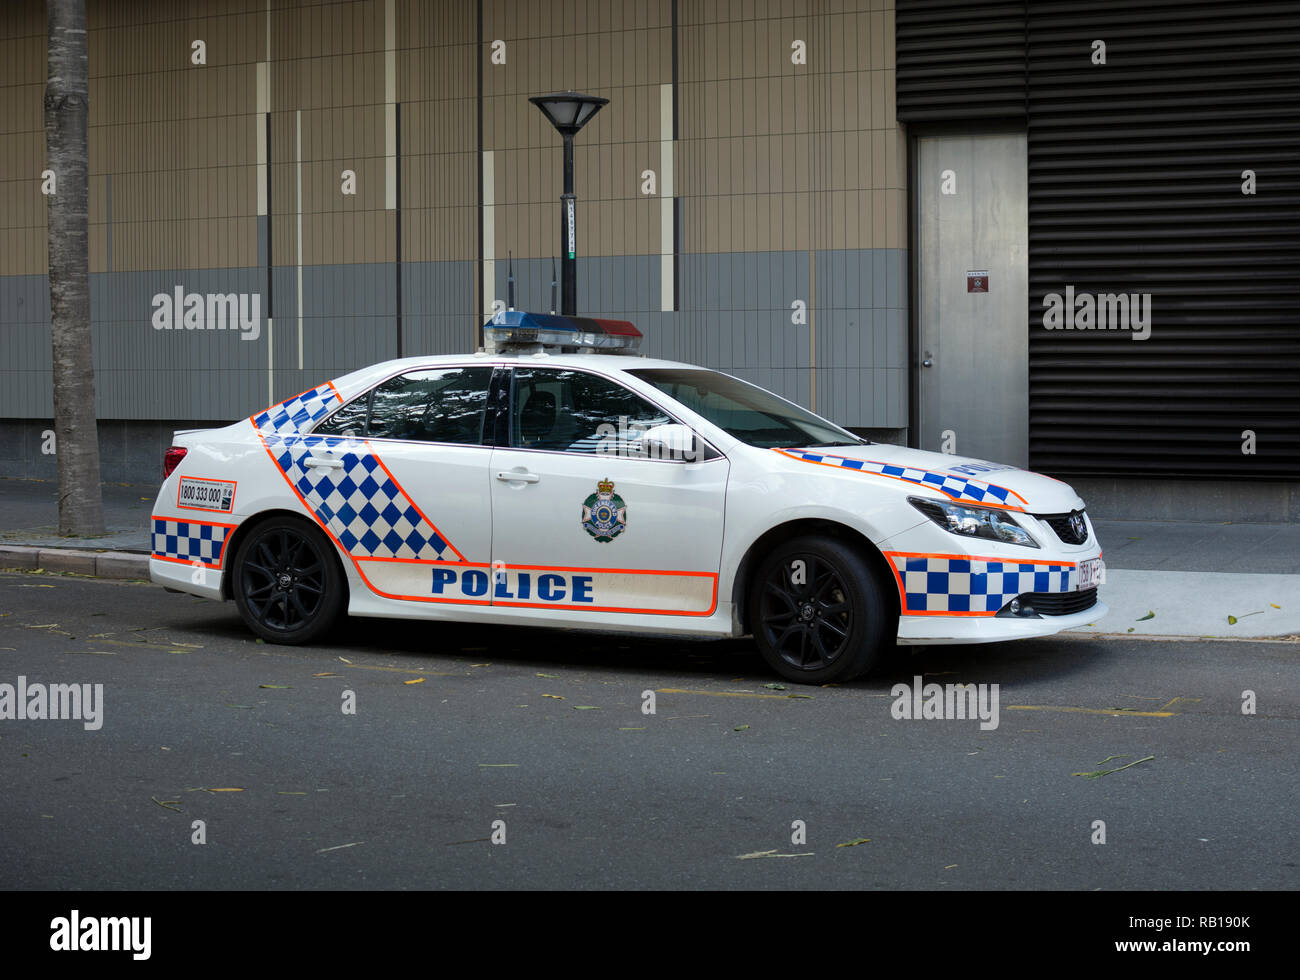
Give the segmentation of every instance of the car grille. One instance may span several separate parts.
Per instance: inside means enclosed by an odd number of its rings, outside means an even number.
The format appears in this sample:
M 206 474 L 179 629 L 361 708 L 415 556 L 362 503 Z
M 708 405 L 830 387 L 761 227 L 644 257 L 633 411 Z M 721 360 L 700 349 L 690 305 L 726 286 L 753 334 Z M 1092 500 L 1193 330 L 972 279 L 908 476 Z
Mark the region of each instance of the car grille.
M 1034 612 L 1042 616 L 1058 616 L 1079 613 L 1091 608 L 1097 603 L 1097 588 L 1070 592 L 1046 593 L 1030 593 L 1022 594 L 1018 598 L 1022 605 L 1032 608 Z
M 1085 543 L 1088 539 L 1087 526 L 1085 522 L 1082 533 L 1077 535 L 1071 525 L 1071 518 L 1077 514 L 1081 519 L 1084 513 L 1081 511 L 1063 514 L 1041 515 L 1033 515 L 1048 524 L 1056 535 L 1063 543 L 1078 545 Z

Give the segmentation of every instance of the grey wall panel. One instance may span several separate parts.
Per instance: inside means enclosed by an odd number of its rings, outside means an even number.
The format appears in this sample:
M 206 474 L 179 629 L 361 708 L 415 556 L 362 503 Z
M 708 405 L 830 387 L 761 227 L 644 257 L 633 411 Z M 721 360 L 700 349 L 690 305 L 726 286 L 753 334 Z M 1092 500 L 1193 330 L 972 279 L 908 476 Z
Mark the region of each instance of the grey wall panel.
M 476 334 L 471 319 L 464 314 L 420 315 L 406 314 L 403 321 L 404 337 L 404 355 L 411 356 L 474 352 Z
M 47 277 L 42 275 L 0 277 L 0 416 L 44 415 L 52 412 L 51 363 L 51 347 L 49 329 L 49 298 Z
M 475 263 L 467 261 L 447 261 L 443 262 L 407 262 L 402 265 L 403 319 L 403 353 L 408 355 L 470 352 L 474 348 L 476 317 L 466 313 L 474 307 Z
M 302 361 L 299 369 L 298 269 L 290 265 L 274 269 L 274 325 L 267 322 L 266 270 L 255 268 L 100 273 L 92 276 L 98 413 L 105 419 L 237 418 L 358 367 L 397 355 L 395 269 L 392 263 L 303 266 Z M 682 255 L 680 262 L 686 305 L 678 312 L 659 311 L 659 256 L 592 256 L 579 263 L 580 308 L 587 314 L 632 320 L 643 330 L 645 353 L 763 377 L 762 383 L 807 405 L 810 394 L 810 324 L 792 324 L 792 301 L 813 302 L 819 372 L 844 371 L 846 375 L 825 380 L 818 406 L 849 426 L 901 426 L 893 411 L 877 412 L 873 398 L 862 396 L 873 368 L 905 366 L 896 271 L 903 266 L 897 250 L 837 250 L 817 253 L 815 291 L 809 281 L 810 257 L 806 251 Z M 4 360 L 0 365 L 0 416 L 30 418 L 51 412 L 47 286 L 43 275 L 0 279 L 0 326 L 4 331 Z M 403 263 L 403 353 L 466 353 L 473 349 L 473 262 Z M 169 330 L 155 330 L 153 298 L 161 293 L 170 299 L 178 285 L 184 294 L 233 293 L 258 297 L 259 337 L 244 341 L 239 329 L 184 329 L 183 317 Z M 516 308 L 550 310 L 550 259 L 516 260 Z M 506 263 L 495 263 L 498 296 L 506 297 Z M 267 362 L 273 352 L 274 390 L 268 387 Z

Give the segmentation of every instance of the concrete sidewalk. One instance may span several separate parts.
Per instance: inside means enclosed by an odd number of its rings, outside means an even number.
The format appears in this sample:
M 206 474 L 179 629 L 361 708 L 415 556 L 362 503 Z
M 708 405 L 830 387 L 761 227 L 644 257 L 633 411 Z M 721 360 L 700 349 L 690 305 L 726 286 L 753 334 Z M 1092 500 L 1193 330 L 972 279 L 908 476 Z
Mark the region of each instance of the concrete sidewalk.
M 1108 570 L 1101 594 L 1111 613 L 1082 632 L 1127 636 L 1300 637 L 1300 525 L 1114 521 L 1092 516 Z M 94 539 L 70 539 L 57 537 L 57 487 L 53 481 L 0 479 L 0 568 L 40 568 L 111 577 L 148 578 L 147 556 L 150 550 L 150 513 L 158 488 L 154 485 L 104 485 L 105 522 L 110 533 Z
M 0 478 L 0 568 L 39 569 L 115 578 L 148 578 L 148 557 L 151 545 L 149 518 L 158 488 L 154 485 L 104 484 L 102 488 L 106 535 L 93 538 L 64 538 L 58 536 L 57 484 L 53 481 Z

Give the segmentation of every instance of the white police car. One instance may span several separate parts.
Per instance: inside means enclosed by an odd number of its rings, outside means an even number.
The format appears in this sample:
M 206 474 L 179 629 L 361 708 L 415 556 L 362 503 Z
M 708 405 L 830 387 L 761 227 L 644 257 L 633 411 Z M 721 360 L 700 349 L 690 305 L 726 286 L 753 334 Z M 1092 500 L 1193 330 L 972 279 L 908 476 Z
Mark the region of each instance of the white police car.
M 1065 483 L 1013 467 L 867 442 L 770 392 L 727 375 L 683 363 L 632 357 L 641 335 L 629 323 L 509 312 L 495 317 L 484 332 L 498 352 L 405 358 L 355 371 L 224 428 L 177 433 L 153 516 L 152 580 L 195 595 L 234 600 L 248 627 L 270 642 L 297 643 L 320 638 L 340 614 L 721 636 L 753 634 L 766 661 L 785 678 L 814 684 L 847 679 L 872 667 L 892 643 L 981 643 L 1048 634 L 1093 622 L 1107 611 L 1097 598 L 1102 556 L 1082 501 Z

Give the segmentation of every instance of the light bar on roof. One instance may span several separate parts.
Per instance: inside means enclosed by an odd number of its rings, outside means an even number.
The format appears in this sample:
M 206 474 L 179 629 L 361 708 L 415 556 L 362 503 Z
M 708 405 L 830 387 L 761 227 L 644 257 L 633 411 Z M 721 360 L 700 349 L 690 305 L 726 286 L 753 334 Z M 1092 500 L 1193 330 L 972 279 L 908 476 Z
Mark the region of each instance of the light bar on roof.
M 484 337 L 498 348 L 515 345 L 535 345 L 593 349 L 611 352 L 632 352 L 638 350 L 642 337 L 641 332 L 629 321 L 541 314 L 518 311 L 503 311 L 494 315 L 484 326 Z

